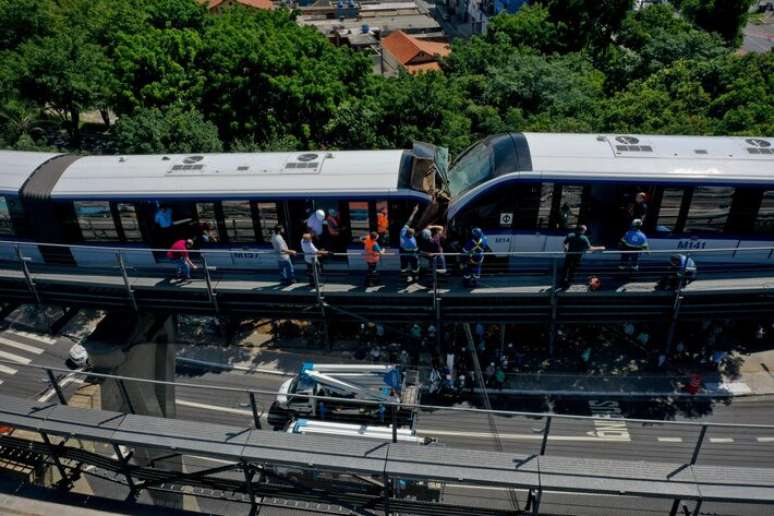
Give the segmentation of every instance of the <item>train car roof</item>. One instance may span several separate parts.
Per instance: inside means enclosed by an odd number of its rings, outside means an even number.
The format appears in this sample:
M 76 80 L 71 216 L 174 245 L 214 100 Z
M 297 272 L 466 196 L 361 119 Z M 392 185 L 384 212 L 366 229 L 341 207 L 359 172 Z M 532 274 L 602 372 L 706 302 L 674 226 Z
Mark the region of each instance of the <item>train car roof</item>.
M 5 193 L 19 193 L 22 187 L 36 169 L 49 160 L 60 155 L 55 153 L 29 152 L 15 151 L 0 151 L 0 192 Z
M 386 150 L 382 151 L 322 151 L 318 152 L 148 155 L 106 156 L 83 157 L 70 165 L 52 190 L 52 199 L 120 198 L 127 199 L 199 198 L 242 199 L 252 196 L 268 197 L 359 196 L 399 192 L 399 177 L 404 150 Z
M 632 175 L 659 177 L 666 180 L 675 179 L 721 178 L 732 181 L 774 181 L 774 138 L 598 134 L 568 134 L 524 133 L 528 146 L 533 171 L 549 174 L 555 173 L 581 176 L 590 178 L 625 179 Z

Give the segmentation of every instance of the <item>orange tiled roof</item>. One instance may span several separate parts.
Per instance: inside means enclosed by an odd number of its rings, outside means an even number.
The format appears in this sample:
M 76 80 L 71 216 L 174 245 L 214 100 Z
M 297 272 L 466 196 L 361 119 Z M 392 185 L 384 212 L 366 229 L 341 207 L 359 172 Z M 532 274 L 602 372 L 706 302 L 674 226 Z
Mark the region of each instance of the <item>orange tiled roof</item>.
M 409 64 L 403 65 L 409 73 L 414 74 L 422 72 L 436 71 L 441 69 L 440 64 L 436 61 L 432 61 L 430 62 L 414 64 Z
M 272 10 L 274 6 L 270 0 L 234 0 L 239 4 L 260 9 Z M 223 4 L 225 0 L 209 0 L 208 7 L 209 9 L 213 9 Z
M 398 30 L 391 33 L 380 41 L 383 48 L 390 52 L 399 62 L 405 66 L 409 64 L 418 56 L 423 53 L 432 56 L 447 56 L 451 52 L 450 48 L 447 44 L 424 40 L 410 36 L 402 31 Z

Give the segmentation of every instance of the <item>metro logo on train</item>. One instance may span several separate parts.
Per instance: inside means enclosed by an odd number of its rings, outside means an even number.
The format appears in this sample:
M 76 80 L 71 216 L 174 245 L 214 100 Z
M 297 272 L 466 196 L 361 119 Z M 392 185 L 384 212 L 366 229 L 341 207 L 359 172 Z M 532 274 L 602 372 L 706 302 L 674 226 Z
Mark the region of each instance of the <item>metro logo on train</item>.
M 297 250 L 311 214 L 322 209 L 337 235 L 324 229 L 320 244 L 332 252 L 362 251 L 361 236 L 378 229 L 385 249 L 397 249 L 400 230 L 417 204 L 420 208 L 414 225 L 440 224 L 447 228 L 444 250 L 459 249 L 473 227 L 482 227 L 496 256 L 486 259 L 485 266 L 537 259 L 505 257 L 516 252 L 562 252 L 562 239 L 580 223 L 586 224 L 593 243 L 613 250 L 635 216 L 641 218 L 652 250 L 727 251 L 702 255 L 701 260 L 759 262 L 774 259 L 766 251 L 737 252 L 733 250 L 771 245 L 774 227 L 774 137 L 724 137 L 593 134 L 515 133 L 491 136 L 469 147 L 447 170 L 445 149 L 417 142 L 410 150 L 342 151 L 176 155 L 85 156 L 11 151 L 0 151 L 0 240 L 18 242 L 32 261 L 74 265 L 114 264 L 114 248 L 136 249 L 125 257 L 131 267 L 170 266 L 163 251 L 177 238 L 194 238 L 196 250 L 214 267 L 276 268 L 270 241 L 274 226 L 284 225 L 288 244 Z M 366 267 L 358 253 L 328 259 L 330 267 Z M 0 246 L 0 259 L 14 259 L 14 245 Z M 40 246 L 37 242 L 105 247 L 105 253 L 93 247 Z M 381 265 L 386 269 L 399 266 L 389 255 Z M 654 252 L 643 260 L 664 260 Z M 594 254 L 587 259 L 602 260 L 611 256 Z M 216 250 L 234 250 L 234 257 Z

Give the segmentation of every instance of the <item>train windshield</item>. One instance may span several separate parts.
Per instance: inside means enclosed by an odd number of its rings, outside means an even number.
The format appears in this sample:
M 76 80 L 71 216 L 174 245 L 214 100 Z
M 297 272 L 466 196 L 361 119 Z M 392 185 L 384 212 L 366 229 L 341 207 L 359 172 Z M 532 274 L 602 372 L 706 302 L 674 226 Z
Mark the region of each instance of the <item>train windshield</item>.
M 488 142 L 480 142 L 467 150 L 457 161 L 451 169 L 449 173 L 449 192 L 452 198 L 454 198 L 491 178 L 493 171 L 493 153 Z

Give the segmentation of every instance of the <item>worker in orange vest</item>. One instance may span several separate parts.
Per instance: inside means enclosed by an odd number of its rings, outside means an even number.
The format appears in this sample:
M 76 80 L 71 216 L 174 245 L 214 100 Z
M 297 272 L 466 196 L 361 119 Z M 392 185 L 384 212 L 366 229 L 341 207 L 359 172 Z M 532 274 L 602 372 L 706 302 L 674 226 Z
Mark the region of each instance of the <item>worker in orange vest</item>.
M 389 220 L 386 207 L 381 207 L 377 213 L 377 233 L 381 238 L 383 243 L 388 241 L 389 235 Z
M 364 258 L 367 265 L 367 272 L 365 280 L 365 286 L 368 287 L 375 285 L 378 281 L 378 274 L 375 272 L 384 251 L 379 244 L 379 234 L 376 232 L 369 232 L 371 233 L 362 239 L 364 246 Z

